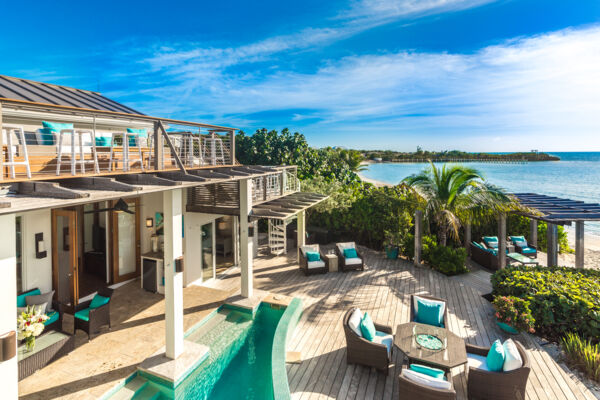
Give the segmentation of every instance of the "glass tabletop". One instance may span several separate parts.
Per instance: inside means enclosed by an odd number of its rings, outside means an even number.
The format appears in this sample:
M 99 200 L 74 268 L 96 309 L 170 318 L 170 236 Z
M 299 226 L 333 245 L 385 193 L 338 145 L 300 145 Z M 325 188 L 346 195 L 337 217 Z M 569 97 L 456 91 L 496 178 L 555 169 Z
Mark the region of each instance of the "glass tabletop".
M 26 347 L 24 343 L 18 346 L 17 353 L 19 361 L 27 358 L 43 350 L 48 347 L 57 343 L 69 337 L 69 335 L 59 332 L 55 331 L 51 331 L 36 338 L 35 348 L 31 351 L 26 351 Z
M 537 261 L 520 253 L 510 253 L 509 252 L 508 257 L 514 260 L 524 264 L 537 264 Z

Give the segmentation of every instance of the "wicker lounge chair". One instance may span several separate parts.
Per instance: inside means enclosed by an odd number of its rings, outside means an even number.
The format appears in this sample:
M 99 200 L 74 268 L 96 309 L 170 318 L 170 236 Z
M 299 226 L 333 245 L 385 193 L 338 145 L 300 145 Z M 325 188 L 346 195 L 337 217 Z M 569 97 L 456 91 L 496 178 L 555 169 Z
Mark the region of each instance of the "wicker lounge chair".
M 110 330 L 111 325 L 110 320 L 110 301 L 102 306 L 95 308 L 90 308 L 91 300 L 78 304 L 75 308 L 75 330 L 80 329 L 84 331 L 88 334 L 88 339 L 91 339 L 91 335 L 99 332 L 99 328 L 104 325 L 108 325 Z M 110 300 L 115 289 L 103 288 L 98 291 L 98 295 L 109 298 Z M 87 321 L 79 312 L 85 313 L 87 309 Z
M 299 253 L 299 264 L 300 268 L 306 276 L 313 274 L 326 273 L 328 272 L 328 260 L 320 250 L 318 243 L 313 245 L 306 245 L 301 247 Z M 306 254 L 308 251 L 317 252 L 320 254 L 320 261 L 308 262 Z
M 510 236 L 509 238 L 515 247 L 516 252 L 520 253 L 528 257 L 533 258 L 537 258 L 537 247 L 532 245 L 528 244 L 526 240 L 523 236 Z
M 446 372 L 446 379 L 452 385 L 451 389 L 440 389 L 434 388 L 412 381 L 404 376 L 404 371 L 408 369 L 406 365 L 404 365 L 398 379 L 399 383 L 398 390 L 400 399 L 436 400 L 452 400 L 456 399 L 456 392 L 452 384 L 452 377 L 450 371 Z
M 349 270 L 364 270 L 364 258 L 358 250 L 354 242 L 345 242 L 343 243 L 336 243 L 335 250 L 338 257 L 339 263 L 339 267 L 342 272 L 345 272 Z M 355 248 L 358 256 L 358 258 L 348 258 L 344 257 L 344 250 L 349 248 Z
M 392 344 L 389 351 L 385 344 L 381 344 L 370 341 L 356 334 L 349 325 L 349 321 L 352 314 L 356 309 L 354 307 L 346 312 L 343 321 L 343 326 L 346 338 L 347 350 L 347 364 L 358 364 L 373 367 L 387 375 L 393 368 L 392 360 L 393 348 Z M 374 323 L 376 330 L 380 332 L 392 335 L 392 327 Z
M 439 298 L 430 296 L 422 295 L 415 295 L 411 294 L 410 299 L 410 322 L 416 322 L 416 318 L 415 307 L 414 308 L 415 301 L 414 297 L 417 296 L 426 299 L 444 302 L 446 305 L 444 308 L 444 316 L 443 320 L 444 324 L 444 327 L 449 328 L 448 315 L 448 305 L 446 300 Z
M 507 372 L 493 372 L 469 366 L 468 373 L 468 398 L 471 400 L 479 399 L 484 400 L 524 400 L 528 377 L 530 372 L 530 362 L 526 350 L 518 341 L 514 341 L 517 348 L 523 361 L 523 366 L 515 370 Z M 467 355 L 472 354 L 485 357 L 489 353 L 489 348 L 466 344 Z
M 496 251 L 485 247 L 481 244 L 474 242 L 470 243 L 471 259 L 480 265 L 486 268 L 493 270 L 498 270 L 498 259 Z

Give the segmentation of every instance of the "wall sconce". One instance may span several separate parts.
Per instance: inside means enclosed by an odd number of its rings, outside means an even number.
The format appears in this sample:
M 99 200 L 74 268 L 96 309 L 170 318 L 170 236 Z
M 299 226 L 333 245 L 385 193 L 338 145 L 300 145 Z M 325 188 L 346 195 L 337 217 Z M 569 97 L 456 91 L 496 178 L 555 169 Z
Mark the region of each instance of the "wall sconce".
M 35 234 L 36 254 L 36 258 L 39 259 L 45 258 L 47 256 L 47 252 L 45 247 L 45 243 L 43 237 L 43 233 L 37 233 Z
M 1 362 L 9 360 L 15 357 L 16 353 L 16 331 L 11 331 L 0 336 L 0 360 Z
M 153 218 L 149 217 L 151 218 L 146 218 L 146 227 L 148 228 L 152 228 L 154 226 L 153 222 Z

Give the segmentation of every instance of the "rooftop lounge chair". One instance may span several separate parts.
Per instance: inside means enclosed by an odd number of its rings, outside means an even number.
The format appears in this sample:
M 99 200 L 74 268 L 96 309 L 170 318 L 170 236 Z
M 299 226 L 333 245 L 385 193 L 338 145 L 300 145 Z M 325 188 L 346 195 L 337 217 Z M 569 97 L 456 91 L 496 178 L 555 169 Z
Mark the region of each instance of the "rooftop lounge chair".
M 485 361 L 490 348 L 466 344 L 466 348 L 468 361 L 468 398 L 471 400 L 477 399 L 488 400 L 504 400 L 525 399 L 525 392 L 530 371 L 530 363 L 526 350 L 518 341 L 514 341 L 522 360 L 522 367 L 508 372 L 493 372 L 488 370 Z
M 300 248 L 299 257 L 299 264 L 300 268 L 306 276 L 313 274 L 324 273 L 328 272 L 328 260 L 320 250 L 318 243 L 313 245 L 305 245 Z M 317 253 L 319 258 L 318 260 L 313 260 L 309 261 L 310 256 L 315 254 L 314 253 Z M 307 254 L 308 253 L 312 253 L 314 254 Z
M 75 330 L 80 329 L 84 331 L 88 334 L 88 339 L 91 339 L 91 335 L 99 332 L 99 328 L 104 325 L 108 325 L 110 330 L 111 325 L 110 320 L 110 300 L 115 289 L 103 288 L 98 290 L 98 294 L 91 300 L 78 304 L 75 308 Z
M 364 270 L 364 259 L 356 247 L 355 242 L 346 242 L 342 243 L 337 243 L 335 249 L 339 262 L 339 266 L 342 272 L 345 272 L 349 270 Z M 356 253 L 356 257 L 347 256 L 349 251 L 351 252 L 353 248 Z
M 512 242 L 515 247 L 516 252 L 520 253 L 528 257 L 533 258 L 537 258 L 537 248 L 534 246 L 528 244 L 524 236 L 509 236 L 510 241 Z
M 418 305 L 418 298 L 435 302 L 444 302 L 443 319 L 443 327 L 449 327 L 448 318 L 448 311 L 447 300 L 431 296 L 421 295 L 417 295 L 411 294 L 410 299 L 410 305 L 411 303 L 410 312 L 410 322 L 419 322 L 418 317 L 418 309 L 417 311 Z
M 409 369 L 404 365 L 398 379 L 399 384 L 398 389 L 400 399 L 436 400 L 452 400 L 456 399 L 456 392 L 453 386 L 451 373 L 448 370 L 445 375 L 445 382 L 436 382 L 426 375 L 417 373 Z M 447 388 L 443 387 L 444 383 L 447 385 Z
M 373 342 L 365 339 L 360 332 L 360 326 L 356 327 L 355 320 L 351 322 L 351 318 L 355 312 L 362 315 L 359 309 L 353 307 L 346 312 L 343 321 L 343 326 L 346 338 L 347 350 L 347 364 L 358 364 L 373 367 L 387 375 L 393 368 L 392 360 L 393 348 L 393 336 L 392 327 L 374 323 L 377 334 Z

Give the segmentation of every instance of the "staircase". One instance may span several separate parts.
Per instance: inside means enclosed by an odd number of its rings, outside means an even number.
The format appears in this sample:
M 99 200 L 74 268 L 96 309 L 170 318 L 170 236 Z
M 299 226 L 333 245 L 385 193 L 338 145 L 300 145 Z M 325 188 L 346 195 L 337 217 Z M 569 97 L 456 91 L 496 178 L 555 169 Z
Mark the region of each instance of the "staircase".
M 286 230 L 287 222 L 282 220 L 276 219 L 268 219 L 268 243 L 271 254 L 277 255 L 286 254 L 287 247 L 286 242 Z

